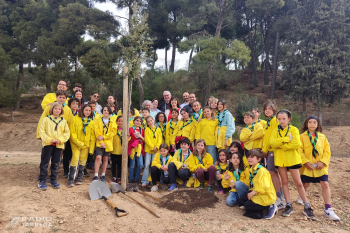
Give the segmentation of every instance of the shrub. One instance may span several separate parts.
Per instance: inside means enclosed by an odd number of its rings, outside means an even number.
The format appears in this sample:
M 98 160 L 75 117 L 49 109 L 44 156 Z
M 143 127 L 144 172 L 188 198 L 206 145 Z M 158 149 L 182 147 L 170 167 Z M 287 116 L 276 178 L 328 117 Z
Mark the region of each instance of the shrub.
M 235 108 L 236 118 L 236 124 L 244 124 L 244 116 L 245 112 L 249 111 L 254 107 L 258 106 L 258 98 L 256 97 L 250 97 L 247 95 L 245 95 L 236 106 Z

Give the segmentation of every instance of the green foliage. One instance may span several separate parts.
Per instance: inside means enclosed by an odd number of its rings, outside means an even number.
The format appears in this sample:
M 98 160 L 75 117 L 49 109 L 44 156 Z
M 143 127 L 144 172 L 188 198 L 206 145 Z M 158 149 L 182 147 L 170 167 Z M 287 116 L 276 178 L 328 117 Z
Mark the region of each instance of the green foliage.
M 251 109 L 257 106 L 258 106 L 258 101 L 257 97 L 251 97 L 247 95 L 243 96 L 240 101 L 236 106 L 235 108 L 236 118 L 236 124 L 245 124 L 244 121 L 244 116 L 245 112 L 250 111 L 251 111 Z
M 19 74 L 17 69 L 13 66 L 14 67 L 8 67 L 8 68 L 1 77 L 0 80 L 0 104 L 10 109 L 12 111 L 20 99 L 20 95 L 26 92 L 26 90 L 22 87 L 18 88 L 17 85 L 17 81 L 19 78 Z
M 242 65 L 240 66 L 247 66 L 251 58 L 250 55 L 251 51 L 250 50 L 245 44 L 244 42 L 238 40 L 234 40 L 229 46 L 230 47 L 226 48 L 224 53 L 226 56 L 226 58 L 231 60 L 235 62 L 238 62 Z

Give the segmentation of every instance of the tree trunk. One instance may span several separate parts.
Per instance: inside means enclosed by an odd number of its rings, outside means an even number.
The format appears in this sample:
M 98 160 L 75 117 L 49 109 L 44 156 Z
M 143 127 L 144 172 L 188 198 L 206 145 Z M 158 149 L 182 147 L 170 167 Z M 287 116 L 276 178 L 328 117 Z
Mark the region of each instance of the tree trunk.
M 176 53 L 177 43 L 175 40 L 172 44 L 172 57 L 171 64 L 169 68 L 169 72 L 174 73 L 175 59 Z
M 215 37 L 216 37 L 220 36 L 223 22 L 224 18 L 225 10 L 226 0 L 220 0 L 219 5 L 218 20 L 216 28 Z
M 305 94 L 304 93 L 302 97 L 303 103 L 303 109 L 302 110 L 304 115 L 306 115 L 306 104 L 307 102 Z
M 252 69 L 251 85 L 252 89 L 255 85 L 256 88 L 258 85 L 257 71 L 256 67 L 255 58 L 255 45 L 253 41 L 253 31 L 251 30 L 249 34 L 249 42 L 251 53 L 251 58 L 250 65 Z
M 322 108 L 322 104 L 320 100 L 318 100 L 317 104 L 318 108 L 318 112 L 320 123 L 322 124 L 323 119 Z
M 221 61 L 224 66 L 226 66 L 226 55 L 224 54 L 222 54 Z
M 166 46 L 165 49 L 165 72 L 168 73 L 167 60 L 167 52 L 168 48 Z
M 78 68 L 78 56 L 76 56 L 75 59 L 75 72 L 77 72 Z
M 24 66 L 23 62 L 19 62 L 19 74 L 16 84 L 16 88 L 15 86 L 16 90 L 14 91 L 18 91 L 21 86 L 22 86 L 22 82 L 24 75 Z M 20 104 L 20 99 L 15 106 L 14 109 L 15 110 L 19 110 Z
M 142 84 L 142 83 L 140 75 L 137 79 L 137 83 L 139 92 L 139 102 L 141 108 L 143 101 L 144 103 L 144 92 Z
M 266 27 L 265 47 L 265 52 L 266 56 L 265 65 L 264 82 L 264 85 L 268 85 L 269 83 L 269 61 L 270 43 L 270 30 L 271 18 L 268 14 L 267 18 L 268 16 Z
M 156 49 L 154 49 L 153 56 L 152 69 L 153 70 L 154 70 L 156 59 Z
M 276 34 L 276 40 L 274 52 L 273 69 L 273 73 L 271 82 L 270 99 L 275 99 L 275 94 L 276 82 L 278 67 L 278 57 L 279 47 L 280 37 L 278 31 Z
M 208 100 L 208 99 L 210 95 L 211 83 L 213 75 L 214 68 L 215 62 L 210 62 L 209 68 L 207 81 L 206 85 L 205 96 L 203 106 L 207 105 L 206 104 L 205 101 Z
M 188 71 L 189 71 L 192 58 L 193 52 L 194 49 L 192 47 L 190 54 L 188 66 Z

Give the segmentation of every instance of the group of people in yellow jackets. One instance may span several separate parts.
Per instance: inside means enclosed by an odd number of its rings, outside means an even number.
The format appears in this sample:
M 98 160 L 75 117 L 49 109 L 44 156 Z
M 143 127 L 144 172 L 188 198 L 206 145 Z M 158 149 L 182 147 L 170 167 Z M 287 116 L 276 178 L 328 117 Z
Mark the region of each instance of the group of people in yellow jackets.
M 274 103 L 269 102 L 264 105 L 263 110 L 267 121 L 261 120 L 259 111 L 256 107 L 244 115 L 245 128 L 241 130 L 240 138 L 243 145 L 231 141 L 235 128 L 233 115 L 227 110 L 227 102 L 213 98 L 206 108 L 194 108 L 191 116 L 187 108 L 171 109 L 168 121 L 164 112 L 158 112 L 155 119 L 150 115 L 150 109 L 144 107 L 139 113 L 136 109 L 130 108 L 130 121 L 128 135 L 129 183 L 138 182 L 142 167 L 144 167 L 141 182 L 143 186 L 152 183 L 151 191 L 157 191 L 161 184 L 170 191 L 177 189 L 179 184 L 185 187 L 206 187 L 209 192 L 214 192 L 212 186 L 216 183 L 218 194 L 223 194 L 226 187 L 231 189 L 225 204 L 229 206 L 238 206 L 246 211 L 245 216 L 258 219 L 262 218 L 269 219 L 273 218 L 279 209 L 284 209 L 282 216 L 288 216 L 293 213 L 289 192 L 287 171 L 290 172 L 300 195 L 297 202 L 304 205 L 304 214 L 311 219 L 316 218 L 306 196 L 306 189 L 310 183 L 321 183 L 325 204 L 324 216 L 336 221 L 340 218 L 332 211 L 328 181 L 328 168 L 331 154 L 329 144 L 324 134 L 318 117 L 310 116 L 306 119 L 300 134 L 299 130 L 290 124 L 292 116 L 288 110 L 278 110 Z M 46 180 L 48 173 L 48 166 L 51 159 L 51 169 L 50 184 L 55 188 L 59 188 L 57 177 L 61 155 L 66 143 L 70 145 L 72 153 L 68 174 L 68 187 L 81 184 L 87 159 L 90 153 L 96 155 L 94 168 L 95 172 L 93 180 L 98 180 L 98 172 L 102 160 L 102 173 L 100 180 L 106 182 L 105 176 L 109 155 L 112 160 L 112 182 L 120 182 L 121 161 L 123 132 L 122 127 L 123 121 L 121 109 L 116 113 L 116 106 L 109 104 L 102 108 L 102 115 L 96 112 L 96 101 L 91 101 L 82 105 L 78 111 L 74 111 L 70 108 L 74 102 L 74 98 L 67 100 L 67 91 L 58 89 L 55 99 L 46 106 L 38 124 L 37 137 L 42 140 L 42 150 L 38 188 L 47 190 Z M 118 166 L 118 175 L 115 173 Z M 268 211 L 263 215 L 264 210 Z

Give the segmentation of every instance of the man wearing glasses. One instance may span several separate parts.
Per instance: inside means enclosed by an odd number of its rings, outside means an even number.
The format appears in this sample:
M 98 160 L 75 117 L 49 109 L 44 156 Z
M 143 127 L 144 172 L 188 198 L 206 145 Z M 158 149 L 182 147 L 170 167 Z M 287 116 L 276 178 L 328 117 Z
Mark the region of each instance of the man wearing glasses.
M 180 106 L 180 110 L 181 109 L 185 106 L 189 104 L 189 93 L 188 92 L 184 92 L 183 95 L 184 104 L 183 102 Z
M 165 91 L 163 92 L 164 102 L 159 105 L 159 110 L 163 112 L 165 112 L 168 108 L 169 110 L 169 106 L 171 97 L 171 93 L 169 91 Z
M 96 107 L 95 111 L 100 114 L 101 117 L 102 115 L 102 106 L 97 103 L 98 99 L 99 101 L 99 96 L 98 92 L 94 92 L 90 95 L 91 101 L 95 101 L 96 103 Z M 88 102 L 85 102 L 86 105 Z
M 41 104 L 43 111 L 49 105 L 50 105 L 56 101 L 56 93 L 50 93 L 46 94 Z M 62 90 L 67 91 L 68 87 L 67 82 L 63 80 L 60 80 L 57 86 L 57 90 Z M 68 102 L 68 97 L 65 103 L 67 104 Z

